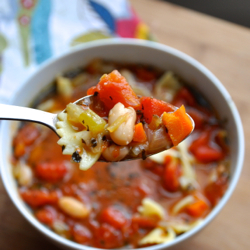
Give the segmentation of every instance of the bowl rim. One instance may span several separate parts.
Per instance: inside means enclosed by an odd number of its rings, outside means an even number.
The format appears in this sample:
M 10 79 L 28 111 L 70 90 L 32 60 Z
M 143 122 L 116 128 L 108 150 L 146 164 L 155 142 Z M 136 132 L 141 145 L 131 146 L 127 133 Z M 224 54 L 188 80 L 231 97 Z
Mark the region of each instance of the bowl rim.
M 142 250 L 146 250 L 161 249 L 170 247 L 184 241 L 194 235 L 212 221 L 221 210 L 229 199 L 235 188 L 239 179 L 243 164 L 244 158 L 244 135 L 243 128 L 239 113 L 230 95 L 220 81 L 204 66 L 196 60 L 188 55 L 172 47 L 155 42 L 136 39 L 122 38 L 112 38 L 110 39 L 106 39 L 89 42 L 78 46 L 68 51 L 45 62 L 19 86 L 11 99 L 10 103 L 13 103 L 14 99 L 25 86 L 41 71 L 59 61 L 66 59 L 69 55 L 80 52 L 79 51 L 91 49 L 95 47 L 103 47 L 113 45 L 118 45 L 120 46 L 127 45 L 143 47 L 159 50 L 172 55 L 190 64 L 208 78 L 210 79 L 221 94 L 227 99 L 229 107 L 233 115 L 237 129 L 236 133 L 239 143 L 239 147 L 235 170 L 233 177 L 230 179 L 230 183 L 226 192 L 223 196 L 220 201 L 204 219 L 201 223 L 192 229 L 177 237 L 173 241 L 152 246 L 140 248 Z M 76 249 L 82 250 L 85 249 L 92 250 L 101 248 L 96 248 L 78 244 L 78 243 L 68 240 L 58 235 L 39 222 L 28 210 L 21 201 L 16 199 L 14 194 L 16 191 L 11 189 L 11 185 L 8 183 L 7 178 L 8 174 L 4 167 L 4 157 L 1 157 L 0 168 L 2 175 L 2 180 L 5 188 L 9 196 L 21 214 L 38 230 L 50 239 L 62 245 Z M 4 132 L 8 127 L 8 122 L 3 120 L 0 132 L 0 149 L 2 152 L 1 145 L 4 146 Z

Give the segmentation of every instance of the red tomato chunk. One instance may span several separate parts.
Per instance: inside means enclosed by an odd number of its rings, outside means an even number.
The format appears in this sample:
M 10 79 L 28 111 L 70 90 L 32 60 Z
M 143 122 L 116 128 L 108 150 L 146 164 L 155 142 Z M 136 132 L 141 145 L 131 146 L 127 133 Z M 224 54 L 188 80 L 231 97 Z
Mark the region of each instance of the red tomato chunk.
M 132 107 L 137 110 L 141 108 L 140 102 L 139 99 L 132 89 L 123 76 L 121 76 L 119 72 L 115 70 L 111 73 L 107 75 L 102 76 L 102 77 L 100 81 L 96 87 L 90 89 L 87 94 L 90 95 L 96 93 L 94 92 L 98 92 L 101 100 L 104 104 L 109 110 L 112 109 L 115 104 L 119 102 L 123 104 L 126 107 Z
M 56 204 L 58 200 L 58 193 L 54 191 L 48 192 L 50 191 L 44 190 L 27 190 L 25 191 L 21 191 L 20 194 L 21 196 L 24 200 L 26 202 L 31 206 L 33 207 L 37 207 L 49 204 Z
M 122 212 L 121 212 L 117 209 L 113 207 L 108 207 L 102 211 L 100 217 L 100 221 L 103 222 L 107 223 L 111 225 L 115 228 L 120 229 L 126 225 L 127 221 L 127 220 L 123 214 Z
M 132 227 L 133 227 L 135 231 L 139 230 L 139 228 L 155 228 L 157 226 L 158 222 L 158 220 L 157 219 L 144 216 L 139 216 L 137 215 L 132 217 Z
M 216 181 L 209 184 L 205 187 L 205 194 L 206 196 L 213 206 L 215 206 L 219 201 L 222 195 L 223 195 L 227 188 L 228 184 L 228 176 L 220 176 Z
M 35 215 L 39 221 L 47 225 L 51 226 L 53 223 L 56 217 L 56 211 L 53 207 L 49 206 L 47 206 L 39 210 L 35 213 Z
M 91 231 L 86 227 L 80 224 L 75 224 L 72 230 L 72 234 L 75 241 L 81 244 L 87 244 L 91 242 L 93 236 L 92 235 Z
M 178 190 L 180 186 L 179 179 L 179 178 L 181 175 L 181 170 L 179 164 L 174 158 L 168 157 L 167 157 L 165 165 L 164 180 L 164 184 L 167 190 L 171 192 L 179 191 Z
M 21 128 L 18 134 L 15 138 L 13 142 L 14 150 L 14 154 L 16 157 L 20 157 L 24 155 L 26 152 L 26 148 L 34 143 L 37 138 L 39 137 L 40 133 L 37 128 L 34 124 L 28 124 L 28 125 Z
M 109 249 L 114 248 L 118 248 L 124 245 L 123 237 L 121 231 L 108 224 L 104 223 L 95 231 L 95 238 L 97 242 L 96 243 L 98 247 L 103 248 Z
M 212 130 L 205 130 L 200 134 L 198 139 L 194 140 L 189 149 L 194 155 L 196 159 L 203 163 L 208 163 L 221 160 L 225 157 L 225 154 L 221 148 L 215 142 L 211 143 L 212 138 L 211 136 Z
M 151 122 L 153 115 L 158 115 L 159 117 L 165 112 L 170 112 L 174 110 L 172 105 L 169 104 L 163 101 L 155 99 L 156 98 L 147 97 L 143 97 L 140 99 L 142 107 L 142 112 L 146 121 L 149 124 Z
M 64 163 L 65 162 L 44 162 L 38 164 L 35 169 L 36 175 L 43 180 L 51 182 L 61 181 L 66 174 L 67 172 L 67 169 Z

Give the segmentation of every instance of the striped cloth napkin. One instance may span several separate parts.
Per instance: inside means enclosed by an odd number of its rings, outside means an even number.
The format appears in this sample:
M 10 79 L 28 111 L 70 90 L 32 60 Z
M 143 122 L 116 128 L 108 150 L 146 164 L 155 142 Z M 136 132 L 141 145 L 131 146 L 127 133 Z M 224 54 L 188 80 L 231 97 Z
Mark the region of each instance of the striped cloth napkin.
M 139 19 L 130 4 L 127 0 L 117 0 L 115 1 L 105 0 L 9 0 L 0 0 L 0 103 L 8 103 L 13 94 L 21 83 L 25 81 L 42 63 L 49 59 L 69 50 L 73 47 L 86 42 L 98 39 L 103 39 L 113 37 L 123 37 L 130 38 L 151 39 L 147 26 Z

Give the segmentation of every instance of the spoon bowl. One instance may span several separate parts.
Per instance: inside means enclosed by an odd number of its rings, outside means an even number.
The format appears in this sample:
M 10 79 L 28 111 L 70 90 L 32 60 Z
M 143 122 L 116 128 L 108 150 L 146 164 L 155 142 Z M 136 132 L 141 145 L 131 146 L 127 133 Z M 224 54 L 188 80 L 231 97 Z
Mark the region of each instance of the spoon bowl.
M 60 137 L 61 136 L 57 133 L 57 129 L 58 129 L 56 125 L 59 120 L 57 114 L 52 113 L 40 110 L 27 107 L 24 107 L 4 104 L 0 104 L 0 120 L 15 120 L 20 121 L 33 122 L 41 124 L 46 126 L 51 129 Z M 74 104 L 81 105 L 89 106 L 93 101 L 94 97 L 94 95 L 89 95 L 84 97 L 83 97 L 75 101 Z M 125 161 L 141 159 L 141 157 L 128 158 L 126 157 L 120 161 Z M 150 153 L 143 155 L 143 159 L 148 157 L 156 153 L 160 153 L 161 151 L 158 152 Z M 195 124 L 192 118 L 188 115 L 192 123 L 193 128 L 190 134 L 191 134 L 195 126 Z M 106 162 L 108 162 L 103 158 L 101 158 L 97 161 Z M 174 110 L 175 110 L 179 109 L 177 107 L 173 106 Z M 166 150 L 165 147 L 162 151 Z

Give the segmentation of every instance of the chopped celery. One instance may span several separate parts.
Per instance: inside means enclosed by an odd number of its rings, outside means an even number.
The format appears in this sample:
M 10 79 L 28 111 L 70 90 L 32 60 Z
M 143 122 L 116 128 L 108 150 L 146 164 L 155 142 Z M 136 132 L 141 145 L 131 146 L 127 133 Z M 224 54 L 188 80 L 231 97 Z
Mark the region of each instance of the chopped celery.
M 66 108 L 67 115 L 67 119 L 73 126 L 77 126 L 77 127 L 83 123 L 79 122 L 79 117 L 84 111 L 84 110 L 81 106 L 71 103 L 69 103 Z
M 88 130 L 95 134 L 97 134 L 102 132 L 105 130 L 106 122 L 104 119 L 99 116 L 94 112 L 90 109 L 89 108 L 85 110 L 83 110 L 83 111 L 78 118 L 78 121 L 82 123 L 86 128 Z

